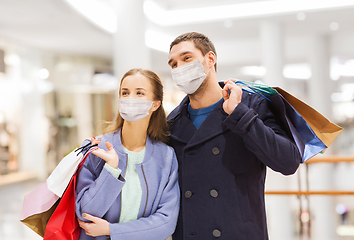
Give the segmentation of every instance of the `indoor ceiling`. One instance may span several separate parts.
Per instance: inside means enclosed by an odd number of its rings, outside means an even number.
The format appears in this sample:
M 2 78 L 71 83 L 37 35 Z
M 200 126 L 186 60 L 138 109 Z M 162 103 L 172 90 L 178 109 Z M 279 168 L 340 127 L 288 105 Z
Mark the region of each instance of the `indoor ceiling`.
M 24 46 L 32 47 L 41 50 L 62 53 L 111 57 L 112 47 L 112 36 L 98 28 L 87 20 L 82 17 L 65 2 L 61 0 L 0 0 L 0 40 L 4 39 L 9 42 L 15 43 Z
M 0 39 L 47 51 L 74 54 L 100 56 L 112 58 L 113 36 L 107 32 L 100 29 L 76 12 L 64 0 L 0 0 Z M 258 38 L 259 30 L 259 23 L 264 20 L 268 20 L 278 22 L 283 26 L 286 36 L 296 36 L 316 33 L 323 34 L 337 34 L 353 31 L 354 11 L 353 7 L 326 10 L 305 12 L 307 18 L 301 21 L 297 19 L 297 12 L 259 17 L 251 17 L 239 19 L 230 19 L 211 22 L 163 27 L 153 24 L 154 28 L 159 30 L 168 35 L 175 36 L 188 31 L 197 31 L 207 34 L 214 42 L 225 40 L 230 41 L 242 39 Z M 229 4 L 255 2 L 255 0 L 218 0 L 155 0 L 160 6 L 168 10 L 191 8 L 211 6 Z M 337 23 L 338 29 L 334 31 L 330 29 L 330 23 Z M 113 0 L 100 0 L 110 4 Z

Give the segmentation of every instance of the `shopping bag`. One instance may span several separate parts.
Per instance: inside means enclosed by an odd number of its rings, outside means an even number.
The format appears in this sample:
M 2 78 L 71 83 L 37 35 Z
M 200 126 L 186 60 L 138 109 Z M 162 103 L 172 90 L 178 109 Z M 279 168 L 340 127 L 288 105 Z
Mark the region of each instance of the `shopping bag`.
M 83 157 L 83 156 L 82 152 L 77 152 L 78 149 L 75 149 L 75 150 L 71 152 L 62 159 L 57 166 L 46 180 L 48 188 L 59 197 L 62 197 L 62 195 L 69 183 L 71 178 L 76 170 Z
M 279 87 L 272 87 L 265 85 L 239 80 L 234 83 L 240 84 L 245 91 L 251 93 L 260 95 L 270 101 L 274 109 L 284 124 L 287 134 L 294 140 L 299 151 L 302 157 L 302 163 L 321 152 L 327 149 L 342 130 L 342 128 L 330 121 L 317 111 L 305 103 Z
M 34 190 L 25 196 L 21 212 L 20 221 L 30 228 L 42 237 L 44 237 L 48 221 L 51 217 L 62 199 L 48 187 L 47 182 L 45 182 L 38 187 Z M 76 165 L 77 168 L 71 176 L 69 174 L 69 182 L 65 185 L 60 185 L 61 188 L 67 187 L 73 175 L 78 168 L 82 166 L 88 155 L 91 151 L 97 148 L 97 144 L 92 146 L 91 143 L 89 143 L 75 150 L 77 153 L 84 154 L 85 152 L 85 158 L 79 163 L 79 166 Z M 62 184 L 63 179 L 59 175 L 58 178 L 61 183 Z M 54 186 L 59 186 L 59 184 L 55 185 L 57 183 L 53 182 Z M 64 173 L 67 177 L 67 172 L 64 171 Z
M 271 101 L 275 111 L 282 121 L 287 133 L 292 137 L 295 142 L 298 149 L 302 157 L 302 163 L 309 159 L 328 148 L 320 138 L 316 134 L 310 126 L 305 120 L 298 112 L 295 108 L 294 109 L 281 94 L 277 94 L 270 97 Z
M 49 191 L 50 190 L 58 196 L 61 197 L 63 193 L 67 187 L 69 183 L 71 178 L 76 170 L 84 155 L 88 153 L 97 147 L 97 145 L 91 145 L 91 139 L 90 142 L 84 145 L 79 148 L 77 148 L 64 157 L 46 180 Z
M 301 115 L 311 128 L 327 147 L 331 146 L 330 145 L 343 129 L 339 126 L 335 124 L 322 115 L 317 111 L 305 103 L 284 90 L 278 87 L 273 88 L 278 91 L 287 101 L 292 107 L 296 109 L 299 114 Z
M 80 170 L 88 155 L 87 153 L 84 158 L 80 163 L 76 171 L 72 177 L 58 205 L 48 221 L 43 240 L 76 240 L 79 238 L 81 230 L 76 217 L 75 208 L 75 190 L 77 177 Z
M 44 234 L 48 220 L 54 211 L 59 202 L 59 197 L 49 190 L 45 182 L 38 187 L 34 190 L 25 196 L 24 199 L 20 217 L 20 221 L 42 237 L 44 236 Z

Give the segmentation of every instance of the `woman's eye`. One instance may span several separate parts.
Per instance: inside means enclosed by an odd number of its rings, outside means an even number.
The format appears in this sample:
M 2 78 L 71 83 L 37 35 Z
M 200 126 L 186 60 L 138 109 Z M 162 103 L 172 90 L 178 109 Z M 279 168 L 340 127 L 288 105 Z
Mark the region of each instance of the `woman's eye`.
M 138 93 L 137 91 L 137 95 L 144 95 L 144 93 L 139 91 Z
M 128 93 L 126 92 L 122 92 L 122 96 L 128 95 Z

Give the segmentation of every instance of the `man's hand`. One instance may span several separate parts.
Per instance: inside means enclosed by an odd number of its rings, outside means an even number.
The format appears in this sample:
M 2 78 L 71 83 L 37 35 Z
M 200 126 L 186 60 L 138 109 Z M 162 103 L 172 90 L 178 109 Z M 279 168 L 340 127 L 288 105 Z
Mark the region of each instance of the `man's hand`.
M 108 150 L 109 151 L 106 151 L 100 148 L 97 149 L 92 151 L 93 154 L 101 158 L 107 162 L 107 164 L 114 168 L 116 168 L 118 167 L 119 159 L 118 155 L 111 144 L 112 143 L 110 143 L 106 141 L 105 144 Z M 101 139 L 93 139 L 91 144 L 93 145 L 96 144 L 100 143 Z
M 83 217 L 86 219 L 91 221 L 91 223 L 87 223 L 78 219 L 79 224 L 82 229 L 84 229 L 86 234 L 90 236 L 95 237 L 105 235 L 110 235 L 109 222 L 106 221 L 106 220 L 96 217 L 93 216 L 89 214 L 84 213 L 82 216 Z
M 224 111 L 230 115 L 241 101 L 242 97 L 242 87 L 235 84 L 234 82 L 235 81 L 231 79 L 224 81 L 225 85 L 222 91 L 223 96 L 224 100 L 223 107 Z

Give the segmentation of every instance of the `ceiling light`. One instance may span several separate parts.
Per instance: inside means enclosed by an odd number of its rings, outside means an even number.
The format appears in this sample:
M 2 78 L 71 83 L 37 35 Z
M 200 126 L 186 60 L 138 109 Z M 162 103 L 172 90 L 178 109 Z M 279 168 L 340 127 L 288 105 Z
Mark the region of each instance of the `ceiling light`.
M 336 232 L 339 236 L 354 236 L 354 227 L 349 225 L 348 226 L 342 225 L 340 226 L 338 226 Z
M 6 65 L 12 66 L 16 66 L 20 64 L 21 62 L 21 61 L 20 57 L 16 54 L 7 54 L 9 55 L 5 55 L 4 61 Z
M 231 28 L 233 25 L 233 21 L 229 19 L 224 21 L 224 26 L 227 28 Z
M 332 80 L 337 80 L 341 77 L 354 77 L 354 59 L 352 59 L 342 60 L 337 57 L 333 57 L 331 58 L 330 69 L 330 76 Z
M 307 11 L 331 9 L 332 8 L 342 8 L 352 6 L 354 6 L 354 0 L 325 0 L 321 1 L 317 0 L 299 0 L 295 1 L 291 0 L 274 0 L 254 2 L 206 7 L 174 10 L 167 10 L 163 8 L 155 2 L 151 0 L 145 0 L 144 5 L 144 11 L 148 19 L 156 24 L 163 26 L 168 26 L 188 24 L 194 23 L 209 22 L 217 20 L 258 17 L 262 16 L 292 13 Z
M 302 63 L 298 64 L 288 64 L 284 66 L 283 71 L 283 75 L 285 78 L 292 79 L 310 79 L 312 75 L 311 69 L 309 64 L 305 63 Z
M 353 95 L 352 93 L 344 92 L 336 92 L 331 94 L 331 100 L 334 102 L 349 102 L 353 101 Z
M 266 68 L 263 66 L 243 66 L 245 67 L 241 67 L 240 72 L 241 70 L 241 74 L 245 75 L 258 76 L 264 76 L 266 73 Z
M 169 52 L 170 43 L 172 42 L 174 38 L 172 37 L 153 30 L 146 30 L 145 35 L 145 43 L 147 47 L 163 52 Z
M 330 25 L 330 29 L 333 31 L 334 31 L 338 30 L 339 26 L 340 25 L 336 22 L 332 22 Z
M 110 33 L 115 33 L 117 28 L 117 19 L 116 14 L 113 8 L 107 4 L 104 3 L 104 1 L 92 0 L 86 0 L 84 1 L 80 0 L 63 0 L 66 2 L 86 18 L 100 28 Z
M 354 94 L 354 83 L 346 83 L 341 86 L 341 90 L 342 92 L 346 92 L 349 93 Z
M 40 79 L 44 80 L 48 78 L 49 76 L 49 71 L 47 69 L 43 68 L 39 70 L 38 75 Z
M 303 12 L 299 12 L 297 15 L 297 19 L 301 21 L 305 20 L 306 18 L 306 14 Z

